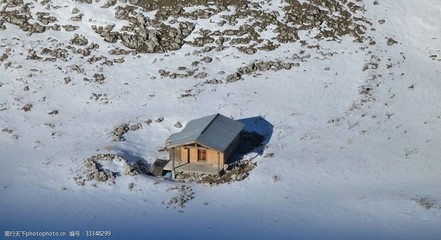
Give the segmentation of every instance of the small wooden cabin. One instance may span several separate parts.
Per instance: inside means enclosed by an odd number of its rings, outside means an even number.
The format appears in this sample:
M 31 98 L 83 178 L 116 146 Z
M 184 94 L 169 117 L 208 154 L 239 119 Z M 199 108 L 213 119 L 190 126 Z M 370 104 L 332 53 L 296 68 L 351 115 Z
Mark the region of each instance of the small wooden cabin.
M 239 145 L 240 132 L 243 130 L 244 124 L 238 121 L 231 119 L 220 114 L 215 114 L 190 121 L 181 132 L 173 134 L 167 139 L 167 148 L 169 152 L 169 157 L 172 162 L 179 162 L 180 164 L 191 163 L 204 164 L 210 166 L 216 167 L 220 170 L 221 166 L 229 162 L 230 158 L 233 156 Z

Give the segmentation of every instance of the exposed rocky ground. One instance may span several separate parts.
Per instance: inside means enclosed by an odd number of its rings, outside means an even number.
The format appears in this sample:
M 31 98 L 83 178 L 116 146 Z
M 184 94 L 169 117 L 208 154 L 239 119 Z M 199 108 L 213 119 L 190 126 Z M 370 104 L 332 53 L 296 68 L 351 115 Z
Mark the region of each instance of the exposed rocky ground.
M 373 24 L 361 16 L 365 8 L 360 1 L 340 1 L 332 0 L 324 2 L 314 0 L 303 2 L 288 0 L 280 11 L 267 11 L 272 4 L 269 0 L 259 2 L 245 1 L 203 1 L 199 0 L 187 1 L 122 0 L 110 0 L 104 3 L 89 0 L 77 2 L 87 5 L 99 5 L 105 13 L 114 15 L 106 24 L 100 24 L 99 16 L 86 15 L 78 8 L 50 0 L 38 2 L 31 2 L 20 0 L 5 0 L 1 2 L 0 21 L 2 28 L 6 28 L 5 22 L 16 26 L 30 35 L 52 31 L 72 32 L 69 39 L 48 38 L 44 47 L 30 48 L 26 58 L 30 61 L 67 61 L 77 58 L 85 59 L 89 63 L 109 66 L 123 63 L 125 58 L 135 54 L 163 53 L 176 51 L 186 45 L 196 47 L 192 54 L 201 56 L 201 60 L 174 70 L 161 69 L 156 77 L 204 79 L 207 83 L 233 82 L 239 80 L 243 74 L 252 74 L 258 71 L 289 69 L 298 65 L 306 56 L 295 57 L 290 60 L 262 61 L 257 59 L 221 78 L 217 77 L 209 79 L 207 73 L 203 71 L 206 65 L 215 64 L 216 60 L 209 56 L 211 51 L 220 52 L 233 47 L 244 54 L 252 55 L 259 51 L 270 52 L 287 43 L 300 42 L 309 48 L 314 48 L 330 55 L 318 45 L 310 45 L 298 35 L 298 31 L 309 31 L 311 38 L 329 41 L 341 41 L 341 37 L 350 36 L 354 41 L 375 44 L 364 32 Z M 59 70 L 67 72 L 86 73 L 82 80 L 100 84 L 107 80 L 103 73 L 89 72 L 84 68 L 74 64 Z M 108 103 L 104 93 L 94 93 L 92 100 Z M 106 55 L 102 55 L 103 44 L 111 46 L 119 42 L 121 47 L 111 47 Z M 84 36 L 82 28 L 91 28 L 97 36 Z M 70 14 L 54 17 L 52 11 L 69 11 Z M 36 4 L 44 6 L 47 11 L 32 11 Z M 3 62 L 14 52 L 9 50 L 2 55 Z M 73 76 L 66 76 L 65 80 L 66 84 L 72 84 Z M 208 23 L 196 27 L 197 22 L 202 20 Z M 100 43 L 90 40 L 100 38 Z M 390 39 L 391 44 L 396 44 L 394 40 Z M 90 24 L 81 24 L 86 21 Z
M 181 182 L 191 183 L 192 182 L 196 183 L 200 183 L 207 187 L 219 184 L 233 182 L 237 181 L 241 181 L 248 177 L 249 173 L 256 165 L 249 160 L 240 160 L 233 163 L 225 165 L 220 175 L 201 174 L 195 173 L 186 173 L 178 172 L 176 175 L 176 181 Z
M 186 203 L 194 198 L 194 193 L 191 187 L 189 186 L 183 185 L 182 185 L 170 188 L 167 189 L 167 192 L 173 191 L 177 191 L 178 195 L 173 197 L 166 203 L 167 202 L 162 202 L 162 203 L 167 205 L 167 208 L 171 207 L 175 208 L 177 207 L 184 208 Z M 181 211 L 183 210 L 178 210 Z
M 84 176 L 83 174 L 73 178 L 79 186 L 85 185 L 85 181 L 90 181 L 94 180 L 98 182 L 109 182 L 110 184 L 114 184 L 116 178 L 122 174 L 129 176 L 134 176 L 139 174 L 139 172 L 145 172 L 145 166 L 142 162 L 134 163 L 129 162 L 121 156 L 114 154 L 98 154 L 84 160 L 85 171 L 83 171 Z M 114 172 L 102 167 L 101 161 L 105 161 L 122 164 L 122 171 Z

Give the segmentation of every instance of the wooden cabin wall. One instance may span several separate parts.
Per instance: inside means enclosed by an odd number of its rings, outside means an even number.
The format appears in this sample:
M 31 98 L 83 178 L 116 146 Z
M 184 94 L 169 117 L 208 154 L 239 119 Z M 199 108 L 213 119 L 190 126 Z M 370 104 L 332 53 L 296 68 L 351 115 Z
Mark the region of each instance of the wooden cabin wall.
M 227 163 L 228 163 L 232 160 L 230 159 L 234 154 L 234 152 L 238 149 L 239 145 L 239 143 L 240 135 L 238 135 L 227 148 L 224 152 L 224 164 Z
M 221 154 L 217 151 L 212 149 L 207 149 L 207 163 L 213 165 L 213 166 L 217 166 L 218 162 L 218 157 L 222 157 L 218 154 Z M 223 160 L 222 158 L 220 159 L 221 165 L 223 165 Z

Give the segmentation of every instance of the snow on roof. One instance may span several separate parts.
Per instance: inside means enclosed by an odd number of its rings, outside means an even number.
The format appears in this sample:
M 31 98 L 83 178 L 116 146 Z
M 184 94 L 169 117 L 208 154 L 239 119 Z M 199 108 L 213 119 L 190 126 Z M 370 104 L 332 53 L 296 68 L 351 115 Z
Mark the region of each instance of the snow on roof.
M 226 117 L 220 114 L 216 114 L 192 120 L 186 126 L 181 132 L 173 134 L 167 139 L 168 147 L 172 147 L 182 145 L 193 143 L 198 143 L 222 152 L 226 149 L 243 128 L 244 124 L 235 120 Z

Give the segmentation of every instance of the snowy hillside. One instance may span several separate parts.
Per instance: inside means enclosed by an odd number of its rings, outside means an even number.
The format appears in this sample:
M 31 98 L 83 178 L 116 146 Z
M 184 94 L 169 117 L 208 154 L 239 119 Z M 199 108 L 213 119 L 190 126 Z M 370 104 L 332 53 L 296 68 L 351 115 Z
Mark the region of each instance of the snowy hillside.
M 291 0 L 271 1 L 239 0 L 191 1 L 151 0 L 76 0 L 1 0 L 0 6 L 0 230 L 5 238 L 12 238 L 16 231 L 56 231 L 86 239 L 91 231 L 111 231 L 111 239 L 437 239 L 441 237 L 441 104 L 441 17 L 441 2 L 434 0 L 415 1 L 407 0 Z M 117 154 L 129 162 L 141 161 L 148 165 L 168 155 L 162 149 L 168 136 L 181 130 L 176 123 L 186 124 L 189 120 L 217 113 L 239 120 L 261 116 L 273 127 L 260 133 L 266 134 L 265 145 L 246 156 L 256 165 L 245 180 L 210 186 L 193 183 L 180 183 L 143 174 L 131 175 L 122 174 L 125 165 L 121 162 L 106 163 L 106 167 L 122 173 L 113 181 L 77 181 L 86 169 L 85 160 L 97 154 Z M 132 129 L 124 134 L 124 141 L 113 141 L 114 128 L 125 123 Z M 169 204 L 170 198 L 192 196 L 183 206 Z

